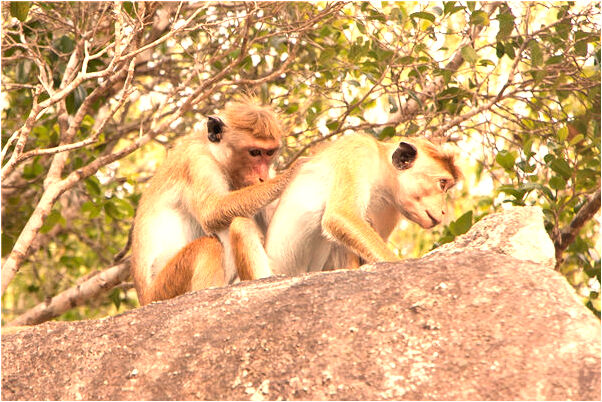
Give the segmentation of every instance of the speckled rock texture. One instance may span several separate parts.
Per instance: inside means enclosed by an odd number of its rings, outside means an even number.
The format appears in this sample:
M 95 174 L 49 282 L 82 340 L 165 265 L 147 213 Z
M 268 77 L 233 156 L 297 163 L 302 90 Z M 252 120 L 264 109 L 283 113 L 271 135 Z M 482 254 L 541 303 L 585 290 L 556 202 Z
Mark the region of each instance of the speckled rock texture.
M 289 278 L 272 278 L 193 293 L 101 320 L 74 322 L 52 322 L 2 336 L 2 400 L 277 400 L 281 399 L 324 400 L 600 400 L 600 321 L 580 303 L 563 277 L 553 270 L 553 252 L 535 251 L 536 260 L 517 259 L 530 253 L 505 243 L 505 238 L 513 239 L 526 226 L 542 233 L 540 212 L 533 208 L 510 210 L 484 220 L 455 243 L 422 259 L 376 264 L 352 271 L 334 271 Z M 473 232 L 483 226 L 493 245 Z

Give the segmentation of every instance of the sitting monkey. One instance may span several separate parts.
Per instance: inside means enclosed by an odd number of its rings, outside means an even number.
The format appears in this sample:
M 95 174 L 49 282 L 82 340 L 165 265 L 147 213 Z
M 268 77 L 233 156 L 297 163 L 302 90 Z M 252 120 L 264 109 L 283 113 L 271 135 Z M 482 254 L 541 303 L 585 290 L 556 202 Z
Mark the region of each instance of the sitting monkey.
M 425 228 L 431 228 L 441 222 L 445 213 L 445 194 L 460 178 L 461 174 L 454 160 L 454 154 L 422 139 L 408 138 L 399 143 L 385 143 L 363 134 L 345 136 L 328 144 L 303 165 L 283 193 L 269 224 L 265 245 L 265 249 L 272 273 L 289 275 L 335 268 L 359 267 L 359 258 L 366 262 L 400 260 L 386 245 L 386 241 L 402 215 Z M 239 271 L 253 270 L 246 265 L 265 260 L 264 250 L 255 248 L 256 255 L 239 255 L 246 250 L 236 245 L 245 237 L 236 232 L 231 238 Z
M 166 160 L 150 181 L 140 200 L 132 232 L 132 258 L 131 269 L 140 304 L 170 298 L 189 291 L 209 286 L 222 286 L 238 279 L 254 279 L 271 275 L 268 266 L 253 265 L 251 271 L 237 272 L 230 245 L 230 232 L 240 230 L 246 234 L 235 244 L 241 254 L 263 252 L 263 232 L 252 218 L 279 196 L 293 175 L 293 168 L 274 178 L 269 177 L 269 169 L 279 150 L 282 132 L 275 114 L 270 108 L 259 106 L 248 100 L 241 102 L 234 102 L 227 105 L 221 117 L 209 117 L 202 132 L 184 137 L 169 153 Z M 234 217 L 238 217 L 236 227 L 230 227 Z

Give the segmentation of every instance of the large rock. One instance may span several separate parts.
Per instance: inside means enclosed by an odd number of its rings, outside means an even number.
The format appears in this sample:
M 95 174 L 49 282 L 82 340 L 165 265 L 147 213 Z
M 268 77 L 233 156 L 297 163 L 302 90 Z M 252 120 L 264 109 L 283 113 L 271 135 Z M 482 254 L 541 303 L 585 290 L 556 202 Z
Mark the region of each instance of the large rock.
M 456 242 L 424 258 L 396 263 L 373 264 L 354 271 L 335 271 L 290 278 L 273 278 L 193 293 L 101 320 L 76 322 L 52 322 L 2 337 L 2 399 L 93 399 L 134 400 L 157 399 L 315 399 L 444 399 L 448 400 L 579 399 L 600 399 L 600 321 L 579 302 L 563 277 L 553 270 L 553 252 L 530 241 L 525 252 L 512 240 L 526 226 L 542 232 L 540 215 L 535 209 L 516 209 L 489 218 Z M 490 244 L 473 233 L 492 224 L 500 235 Z M 535 262 L 516 258 L 536 255 Z M 491 230 L 482 233 L 492 239 Z
M 493 214 L 487 216 L 475 224 L 467 234 L 457 237 L 453 243 L 444 244 L 433 251 L 428 255 L 439 253 L 457 253 L 469 250 L 483 250 L 512 256 L 518 259 L 531 261 L 551 267 L 555 267 L 555 249 L 552 241 L 545 230 L 543 223 L 543 213 L 540 207 L 514 207 L 501 214 Z

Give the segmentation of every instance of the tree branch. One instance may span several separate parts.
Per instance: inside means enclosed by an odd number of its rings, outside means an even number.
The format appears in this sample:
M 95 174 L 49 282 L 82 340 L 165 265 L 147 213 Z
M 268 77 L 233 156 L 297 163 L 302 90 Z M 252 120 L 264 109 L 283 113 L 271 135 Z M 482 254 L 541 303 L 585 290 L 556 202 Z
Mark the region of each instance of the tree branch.
M 35 325 L 47 321 L 60 315 L 77 306 L 83 305 L 87 301 L 101 294 L 110 290 L 124 281 L 129 277 L 129 259 L 121 263 L 113 266 L 93 276 L 82 283 L 72 287 L 49 299 L 39 304 L 25 313 L 19 316 L 7 324 L 8 326 Z
M 589 197 L 586 202 L 577 213 L 569 225 L 563 229 L 554 243 L 556 254 L 556 269 L 558 269 L 563 260 L 562 254 L 575 239 L 580 230 L 588 221 L 592 219 L 599 210 L 601 205 L 601 189 L 599 186 L 593 195 Z
M 403 105 L 399 105 L 399 111 L 389 118 L 389 125 L 396 125 L 410 118 L 419 112 L 420 105 L 442 90 L 444 83 L 443 77 L 439 76 L 433 80 L 431 84 L 426 87 L 422 94 L 418 96 L 418 100 L 411 98 Z M 445 70 L 456 71 L 461 66 L 464 61 L 461 51 L 463 47 L 474 42 L 485 26 L 479 25 L 474 27 L 471 35 L 467 35 L 459 45 L 454 55 L 444 68 Z M 491 15 L 501 4 L 500 2 L 492 2 L 485 5 L 483 9 L 487 14 Z

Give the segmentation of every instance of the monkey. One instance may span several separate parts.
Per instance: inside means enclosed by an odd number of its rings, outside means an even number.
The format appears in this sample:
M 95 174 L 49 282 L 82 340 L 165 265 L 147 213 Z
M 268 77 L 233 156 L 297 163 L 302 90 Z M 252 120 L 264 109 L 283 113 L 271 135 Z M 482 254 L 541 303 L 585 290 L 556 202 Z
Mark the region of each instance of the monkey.
M 271 108 L 254 104 L 250 98 L 242 101 L 226 104 L 223 117 L 209 116 L 200 133 L 185 136 L 169 152 L 165 161 L 159 168 L 141 197 L 135 216 L 132 233 L 132 254 L 131 271 L 138 297 L 141 305 L 173 297 L 186 292 L 210 286 L 222 286 L 240 279 L 254 279 L 271 275 L 266 259 L 262 266 L 259 260 L 238 274 L 231 246 L 230 236 L 237 238 L 236 247 L 247 249 L 249 254 L 258 254 L 257 246 L 263 248 L 263 235 L 266 229 L 258 213 L 279 196 L 294 174 L 295 166 L 270 179 L 270 167 L 279 151 L 282 132 L 275 113 Z M 244 236 L 237 235 L 236 231 L 244 231 Z
M 446 213 L 445 194 L 462 177 L 453 152 L 436 146 L 424 139 L 407 138 L 397 144 L 382 142 L 367 134 L 356 134 L 343 137 L 326 146 L 302 166 L 282 194 L 269 224 L 263 251 L 257 248 L 252 249 L 259 256 L 236 256 L 236 262 L 243 265 L 259 259 L 267 258 L 273 275 L 294 275 L 307 272 L 344 268 L 357 268 L 360 264 L 382 261 L 396 261 L 401 259 L 387 247 L 386 240 L 403 216 L 429 230 L 442 221 Z M 233 242 L 233 248 L 243 254 L 246 250 Z M 250 266 L 241 266 L 239 271 L 252 270 Z

